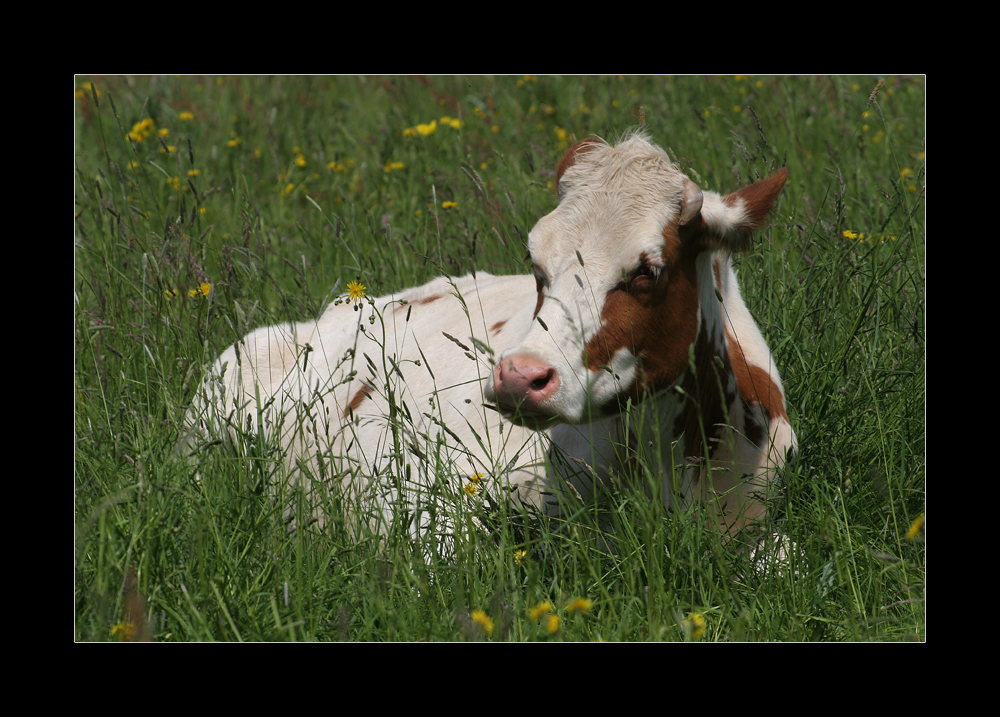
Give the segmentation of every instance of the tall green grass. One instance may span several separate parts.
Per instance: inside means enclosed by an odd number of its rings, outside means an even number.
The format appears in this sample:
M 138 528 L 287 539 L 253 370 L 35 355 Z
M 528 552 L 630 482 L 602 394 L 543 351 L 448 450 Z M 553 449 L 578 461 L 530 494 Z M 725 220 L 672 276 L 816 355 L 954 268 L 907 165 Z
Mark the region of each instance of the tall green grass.
M 158 640 L 922 640 L 924 635 L 924 535 L 913 523 L 924 513 L 924 86 L 922 77 L 517 77 L 80 77 L 76 90 L 75 375 L 75 638 L 86 641 L 149 637 Z M 391 531 L 387 541 L 341 529 L 350 518 L 335 487 L 325 498 L 329 524 L 287 520 L 297 490 L 283 483 L 281 457 L 250 433 L 238 448 L 210 447 L 189 460 L 176 454 L 182 418 L 205 368 L 217 353 L 258 325 L 314 317 L 355 278 L 376 295 L 445 274 L 522 272 L 526 231 L 554 206 L 554 165 L 574 138 L 595 134 L 611 139 L 638 123 L 704 188 L 727 192 L 786 165 L 791 174 L 766 236 L 739 260 L 740 286 L 781 368 L 800 451 L 784 472 L 784 497 L 772 509 L 772 522 L 798 545 L 788 569 L 761 568 L 702 528 L 699 507 L 670 516 L 640 491 L 625 490 L 599 512 L 585 505 L 564 521 L 540 521 L 518 514 L 488 488 L 467 501 L 470 534 L 449 561 L 417 560 L 403 532 Z

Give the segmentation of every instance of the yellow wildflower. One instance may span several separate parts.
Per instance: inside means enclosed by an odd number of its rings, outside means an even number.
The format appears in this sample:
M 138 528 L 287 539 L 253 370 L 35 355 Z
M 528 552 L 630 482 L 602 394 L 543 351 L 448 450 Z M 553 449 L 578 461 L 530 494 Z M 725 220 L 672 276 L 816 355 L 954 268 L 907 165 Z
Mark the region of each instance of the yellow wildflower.
M 593 603 L 587 598 L 577 598 L 569 604 L 566 608 L 568 611 L 573 613 L 578 612 L 590 612 Z
M 548 617 L 546 625 L 547 632 L 550 634 L 555 634 L 559 627 L 560 619 L 558 615 L 553 614 Z
M 533 607 L 528 609 L 527 612 L 528 616 L 533 620 L 538 620 L 553 611 L 554 607 L 550 601 L 544 601 Z
M 385 164 L 384 168 L 384 172 L 388 173 L 394 170 L 400 170 L 404 168 L 404 163 L 400 161 L 390 161 Z
M 526 558 L 528 554 L 526 550 L 521 549 L 514 552 L 514 558 L 515 564 L 520 565 L 522 561 Z
M 683 624 L 683 628 L 687 636 L 691 639 L 699 639 L 705 632 L 707 623 L 704 617 L 699 613 L 694 612 L 689 614 Z
M 129 622 L 127 623 L 119 623 L 112 626 L 111 634 L 114 636 L 117 635 L 121 641 L 130 641 L 134 635 L 136 627 L 134 623 Z
M 912 541 L 923 535 L 925 519 L 923 511 L 914 520 L 911 524 L 906 534 L 906 538 Z
M 300 167 L 306 167 L 306 160 L 303 154 L 298 154 L 294 160 L 296 165 Z
M 480 629 L 488 635 L 492 633 L 494 629 L 494 624 L 491 618 L 482 610 L 473 610 L 471 614 L 472 621 L 480 627 Z
M 210 294 L 211 288 L 211 283 L 204 282 L 199 285 L 198 290 L 203 296 L 207 298 Z
M 457 207 L 457 203 L 453 201 L 443 201 L 442 204 L 442 208 L 445 209 L 452 209 Z
M 154 133 L 155 129 L 154 123 L 151 119 L 147 118 L 134 124 L 131 132 L 128 133 L 127 138 L 136 142 L 141 142 Z
M 238 136 L 236 136 L 231 139 L 227 141 L 227 146 L 233 148 L 237 147 L 243 140 Z
M 181 121 L 191 121 L 194 119 L 194 115 L 188 111 L 182 111 L 178 117 Z
M 187 172 L 188 176 L 193 176 L 191 177 L 199 176 L 200 174 L 200 170 L 198 169 L 192 169 Z
M 347 284 L 347 288 L 349 300 L 357 302 L 365 296 L 366 288 L 368 288 L 356 280 L 353 280 Z
M 435 132 L 437 128 L 437 121 L 433 119 L 430 123 L 426 124 L 418 124 L 416 127 L 417 132 L 422 135 L 425 136 L 429 135 Z

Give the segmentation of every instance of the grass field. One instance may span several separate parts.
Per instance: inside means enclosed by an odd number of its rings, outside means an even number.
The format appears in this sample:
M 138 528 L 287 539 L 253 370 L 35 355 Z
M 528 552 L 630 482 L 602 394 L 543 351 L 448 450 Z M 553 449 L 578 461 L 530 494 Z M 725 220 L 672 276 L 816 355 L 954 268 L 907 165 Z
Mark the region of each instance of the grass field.
M 78 77 L 75 85 L 74 392 L 75 454 L 75 639 L 183 641 L 544 641 L 922 641 L 925 637 L 925 337 L 925 89 L 923 77 L 243 77 Z M 784 472 L 784 496 L 771 518 L 797 545 L 790 569 L 756 571 L 692 515 L 666 516 L 640 492 L 619 495 L 604 517 L 616 531 L 617 551 L 603 550 L 589 514 L 566 521 L 526 521 L 497 501 L 470 502 L 474 533 L 449 561 L 413 561 L 406 539 L 393 533 L 384 547 L 315 525 L 288 531 L 280 460 L 254 449 L 208 451 L 192 462 L 176 454 L 182 419 L 204 370 L 219 352 L 259 325 L 314 317 L 356 279 L 373 295 L 476 269 L 499 273 L 524 273 L 524 239 L 535 221 L 554 207 L 554 165 L 574 139 L 594 134 L 610 139 L 639 124 L 704 188 L 726 193 L 787 165 L 790 174 L 767 235 L 737 261 L 743 294 L 778 360 L 801 450 Z

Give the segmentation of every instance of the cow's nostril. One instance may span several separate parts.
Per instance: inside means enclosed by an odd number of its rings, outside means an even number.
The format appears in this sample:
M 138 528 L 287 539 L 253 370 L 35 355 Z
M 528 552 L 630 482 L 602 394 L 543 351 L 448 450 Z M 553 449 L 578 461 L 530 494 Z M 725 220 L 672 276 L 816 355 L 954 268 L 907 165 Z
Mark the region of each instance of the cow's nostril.
M 554 370 L 550 369 L 542 376 L 532 381 L 530 385 L 532 390 L 538 391 L 544 389 L 550 382 L 554 373 Z

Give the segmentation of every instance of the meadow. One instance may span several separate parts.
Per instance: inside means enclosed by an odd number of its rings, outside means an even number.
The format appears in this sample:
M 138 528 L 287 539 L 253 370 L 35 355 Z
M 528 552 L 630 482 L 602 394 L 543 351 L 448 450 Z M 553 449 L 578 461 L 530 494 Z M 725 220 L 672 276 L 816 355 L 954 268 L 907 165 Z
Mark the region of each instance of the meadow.
M 490 77 L 77 77 L 75 85 L 74 384 L 74 638 L 78 641 L 923 641 L 925 637 L 925 77 L 677 76 L 517 76 Z M 800 452 L 783 470 L 783 492 L 768 520 L 796 544 L 788 566 L 760 569 L 706 528 L 697 507 L 669 516 L 641 490 L 623 491 L 610 505 L 557 520 L 526 517 L 485 489 L 468 495 L 469 537 L 448 560 L 416 560 L 405 531 L 391 531 L 386 541 L 352 539 L 340 520 L 289 527 L 285 510 L 295 491 L 282 480 L 282 459 L 251 434 L 238 447 L 210 446 L 187 457 L 176 450 L 186 409 L 207 366 L 217 354 L 256 326 L 311 318 L 359 284 L 370 297 L 474 269 L 500 274 L 525 272 L 524 241 L 535 221 L 556 206 L 553 170 L 573 140 L 594 134 L 612 140 L 640 124 L 701 187 L 727 193 L 787 166 L 790 175 L 768 229 L 736 263 L 743 295 L 771 348 L 784 381 Z M 600 538 L 611 529 L 616 550 Z

